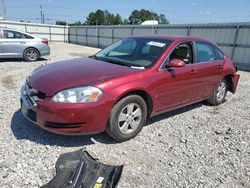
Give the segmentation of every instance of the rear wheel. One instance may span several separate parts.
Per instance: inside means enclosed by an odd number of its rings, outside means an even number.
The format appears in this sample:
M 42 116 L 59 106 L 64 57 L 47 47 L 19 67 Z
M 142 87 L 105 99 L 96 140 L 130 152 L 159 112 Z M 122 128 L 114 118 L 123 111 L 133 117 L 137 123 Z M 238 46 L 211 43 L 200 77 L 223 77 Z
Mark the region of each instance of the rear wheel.
M 133 138 L 134 137 L 140 132 L 146 121 L 147 115 L 147 107 L 145 102 L 143 98 L 137 95 L 131 95 L 122 99 L 118 102 L 115 105 L 112 109 L 111 112 L 106 131 L 108 135 L 115 139 L 115 140 L 119 142 L 126 141 Z
M 227 92 L 228 88 L 228 84 L 226 80 L 227 79 L 224 79 L 220 81 L 218 85 L 216 90 L 215 90 L 213 95 L 210 99 L 206 100 L 211 104 L 214 105 L 218 105 L 224 102 L 225 100 L 225 99 Z
M 24 59 L 27 61 L 32 62 L 33 61 L 37 61 L 39 59 L 40 55 L 38 51 L 39 50 L 37 50 L 34 48 L 29 48 L 25 50 L 24 53 Z

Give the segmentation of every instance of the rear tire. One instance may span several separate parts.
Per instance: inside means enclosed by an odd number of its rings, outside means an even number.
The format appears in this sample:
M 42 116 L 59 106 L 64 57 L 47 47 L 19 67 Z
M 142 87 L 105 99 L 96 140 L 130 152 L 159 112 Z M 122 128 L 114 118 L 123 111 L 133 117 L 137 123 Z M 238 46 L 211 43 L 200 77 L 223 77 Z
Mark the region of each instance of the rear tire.
M 39 50 L 37 50 L 34 48 L 29 48 L 25 50 L 24 53 L 24 57 L 25 61 L 31 62 L 36 61 L 39 59 L 40 55 L 38 51 Z
M 227 94 L 228 88 L 228 84 L 226 79 L 224 79 L 220 81 L 216 89 L 213 94 L 213 95 L 210 99 L 206 100 L 212 105 L 216 105 L 215 106 L 220 104 L 224 102 L 225 100 L 225 98 Z
M 114 106 L 111 111 L 110 116 L 106 130 L 107 134 L 114 139 L 119 142 L 121 142 L 129 140 L 135 137 L 141 130 L 145 124 L 147 117 L 147 106 L 143 98 L 137 95 L 130 95 L 126 97 L 117 102 Z

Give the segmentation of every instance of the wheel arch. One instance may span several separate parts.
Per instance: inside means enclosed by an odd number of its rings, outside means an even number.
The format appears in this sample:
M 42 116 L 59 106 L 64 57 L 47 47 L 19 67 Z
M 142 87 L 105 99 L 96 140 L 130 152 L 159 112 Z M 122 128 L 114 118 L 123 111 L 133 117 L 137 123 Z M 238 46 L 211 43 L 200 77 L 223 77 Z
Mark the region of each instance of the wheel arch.
M 224 78 L 227 82 L 228 86 L 228 91 L 232 92 L 233 94 L 235 91 L 235 90 L 232 78 L 233 78 L 234 75 L 230 74 L 228 74 L 224 76 Z
M 115 102 L 114 105 L 119 101 L 124 98 L 130 95 L 137 95 L 143 98 L 146 103 L 147 107 L 147 118 L 150 117 L 151 114 L 153 110 L 153 102 L 152 97 L 144 90 L 138 89 L 136 90 L 132 90 L 124 93 L 120 96 L 118 98 Z
M 40 52 L 36 47 L 32 46 L 28 46 L 30 47 L 25 48 L 23 52 L 23 59 L 26 51 L 26 50 L 31 49 L 35 49 L 38 53 L 40 58 L 41 54 Z

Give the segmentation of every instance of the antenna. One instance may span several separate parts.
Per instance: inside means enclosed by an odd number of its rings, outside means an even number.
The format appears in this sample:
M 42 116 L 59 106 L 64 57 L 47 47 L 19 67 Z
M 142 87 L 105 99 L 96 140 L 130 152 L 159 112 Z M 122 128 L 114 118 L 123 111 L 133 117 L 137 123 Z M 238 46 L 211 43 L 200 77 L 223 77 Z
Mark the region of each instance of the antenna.
M 7 18 L 6 17 L 6 9 L 5 0 L 2 0 L 2 5 L 3 15 L 3 19 Z

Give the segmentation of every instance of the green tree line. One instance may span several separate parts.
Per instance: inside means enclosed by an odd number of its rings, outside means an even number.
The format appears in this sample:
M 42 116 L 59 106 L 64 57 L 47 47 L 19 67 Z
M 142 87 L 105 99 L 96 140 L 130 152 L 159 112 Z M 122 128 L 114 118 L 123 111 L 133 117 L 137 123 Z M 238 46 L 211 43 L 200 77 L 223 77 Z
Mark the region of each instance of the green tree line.
M 89 13 L 85 21 L 81 22 L 82 21 L 78 21 L 74 23 L 68 24 L 71 25 L 129 25 L 127 24 L 136 25 L 140 24 L 143 22 L 147 20 L 154 20 L 158 21 L 159 24 L 169 24 L 169 21 L 164 14 L 158 14 L 152 11 L 146 10 L 145 9 L 137 10 L 132 11 L 128 19 L 122 19 L 121 15 L 117 13 L 117 14 L 110 13 L 108 10 L 101 10 L 99 9 L 94 12 Z M 61 25 L 66 25 L 67 23 L 63 21 L 57 21 L 56 24 Z

